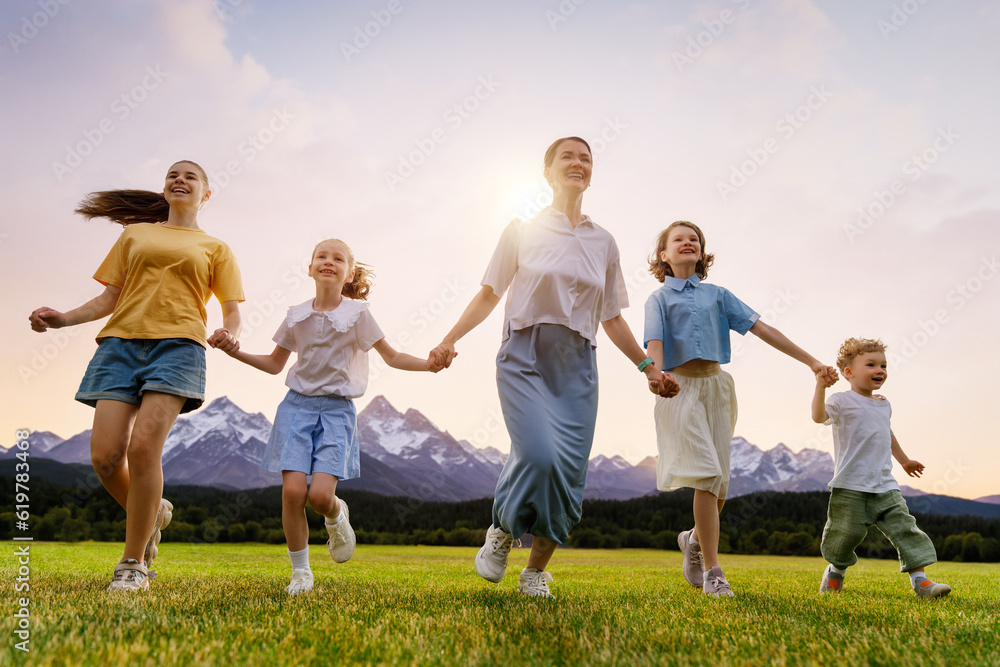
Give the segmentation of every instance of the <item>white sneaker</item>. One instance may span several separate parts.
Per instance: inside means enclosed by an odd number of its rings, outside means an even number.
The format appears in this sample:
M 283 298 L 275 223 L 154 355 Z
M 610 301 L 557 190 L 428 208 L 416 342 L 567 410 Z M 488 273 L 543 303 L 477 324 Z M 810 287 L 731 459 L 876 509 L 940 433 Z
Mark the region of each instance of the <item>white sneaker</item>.
M 342 500 L 339 500 L 343 518 L 337 523 L 332 525 L 326 521 L 326 528 L 330 537 L 327 543 L 327 548 L 334 562 L 340 563 L 347 562 L 353 555 L 356 545 L 356 538 L 355 533 L 349 522 L 349 512 L 347 503 Z
M 107 590 L 110 591 L 126 591 L 147 590 L 149 586 L 147 568 L 141 563 L 135 559 L 127 559 L 117 564 L 114 569 L 113 579 Z
M 546 571 L 540 571 L 534 568 L 525 568 L 521 573 L 519 579 L 518 592 L 527 596 L 553 599 L 556 597 L 551 594 L 547 584 L 553 581 L 552 575 Z
M 705 573 L 703 588 L 703 593 L 709 595 L 716 597 L 732 597 L 734 594 L 728 582 L 725 578 L 723 571 L 719 566 L 715 566 Z
M 703 587 L 704 582 L 703 577 L 703 559 L 700 544 L 691 544 L 691 538 L 695 529 L 690 529 L 689 531 L 681 532 L 678 536 L 678 545 L 682 553 L 682 568 L 683 574 L 688 583 L 696 587 Z
M 173 505 L 165 499 L 161 498 L 155 523 L 153 529 L 145 547 L 143 559 L 144 564 L 148 569 L 153 559 L 158 555 L 158 545 L 161 540 L 161 530 L 169 524 L 172 518 L 172 513 Z M 150 578 L 155 578 L 155 571 L 149 571 Z
M 475 567 L 479 576 L 498 584 L 505 575 L 509 553 L 513 543 L 512 534 L 500 528 L 491 526 L 487 532 L 484 546 L 478 552 L 475 561 Z
M 311 570 L 299 569 L 294 569 L 292 574 L 291 583 L 285 588 L 288 595 L 292 596 L 312 590 L 313 586 L 313 576 Z

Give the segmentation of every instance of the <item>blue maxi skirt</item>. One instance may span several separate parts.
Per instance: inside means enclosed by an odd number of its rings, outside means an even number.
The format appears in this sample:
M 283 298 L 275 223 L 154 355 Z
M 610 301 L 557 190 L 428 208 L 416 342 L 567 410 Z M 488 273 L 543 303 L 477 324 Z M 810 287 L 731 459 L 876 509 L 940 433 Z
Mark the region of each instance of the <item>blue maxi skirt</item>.
M 555 324 L 539 324 L 513 332 L 501 346 L 497 359 L 497 380 L 502 411 L 511 440 L 511 452 L 497 482 L 492 524 L 507 530 L 517 538 L 526 532 L 564 545 L 572 527 L 580 521 L 587 466 L 593 442 L 598 401 L 598 383 L 595 351 L 591 343 L 571 329 Z

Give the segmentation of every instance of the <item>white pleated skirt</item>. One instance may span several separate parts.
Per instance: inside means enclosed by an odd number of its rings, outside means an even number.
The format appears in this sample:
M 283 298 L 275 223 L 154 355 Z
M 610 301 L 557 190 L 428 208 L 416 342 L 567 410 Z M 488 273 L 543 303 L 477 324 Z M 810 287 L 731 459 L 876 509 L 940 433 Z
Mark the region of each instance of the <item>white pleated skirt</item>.
M 657 487 L 665 491 L 686 488 L 706 490 L 722 499 L 727 497 L 730 478 L 730 448 L 737 418 L 737 402 L 733 377 L 719 367 L 707 371 L 671 370 L 680 386 L 680 392 L 672 398 L 657 397 L 654 410 L 659 456 L 657 467 Z

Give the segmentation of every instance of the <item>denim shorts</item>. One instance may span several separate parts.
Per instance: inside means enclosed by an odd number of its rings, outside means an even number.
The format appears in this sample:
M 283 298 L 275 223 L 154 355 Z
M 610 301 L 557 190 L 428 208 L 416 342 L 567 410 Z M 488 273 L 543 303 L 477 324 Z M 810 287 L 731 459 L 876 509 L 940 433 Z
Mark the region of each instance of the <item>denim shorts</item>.
M 353 400 L 333 395 L 309 396 L 290 390 L 278 408 L 274 423 L 261 465 L 263 469 L 274 472 L 297 471 L 308 475 L 318 472 L 334 475 L 342 480 L 360 477 L 360 459 L 356 412 Z
M 204 400 L 206 369 L 205 348 L 198 342 L 187 339 L 127 339 L 110 337 L 102 339 L 87 369 L 75 399 L 94 408 L 98 400 L 114 400 L 139 405 L 144 392 L 149 391 L 181 396 L 187 399 L 180 413 L 190 412 L 201 406 Z

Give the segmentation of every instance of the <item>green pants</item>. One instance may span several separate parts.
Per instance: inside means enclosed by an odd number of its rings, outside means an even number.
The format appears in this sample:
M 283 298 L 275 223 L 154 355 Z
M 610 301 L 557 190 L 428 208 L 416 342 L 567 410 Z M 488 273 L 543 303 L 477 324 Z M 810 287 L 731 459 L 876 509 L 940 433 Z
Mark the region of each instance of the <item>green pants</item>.
M 905 572 L 932 564 L 937 560 L 934 545 L 928 536 L 918 528 L 899 490 L 894 490 L 883 493 L 871 493 L 845 489 L 832 488 L 828 511 L 828 517 L 822 536 L 821 551 L 824 558 L 841 571 L 858 562 L 854 549 L 864 541 L 870 527 L 874 525 L 888 538 L 898 552 L 901 572 Z

